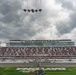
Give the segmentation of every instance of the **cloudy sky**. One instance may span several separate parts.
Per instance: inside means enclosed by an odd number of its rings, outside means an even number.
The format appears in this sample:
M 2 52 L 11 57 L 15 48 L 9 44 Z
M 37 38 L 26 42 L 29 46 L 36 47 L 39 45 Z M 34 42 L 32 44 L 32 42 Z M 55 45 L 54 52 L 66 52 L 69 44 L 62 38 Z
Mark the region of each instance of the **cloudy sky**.
M 76 41 L 76 0 L 27 0 L 29 1 L 25 0 L 0 0 L 0 39 L 26 39 L 24 40 L 31 39 L 73 39 L 71 40 Z M 23 11 L 24 7 L 26 9 L 33 9 L 31 8 L 37 9 L 42 8 L 43 11 L 40 13 L 41 12 L 35 13 L 30 13 L 26 12 L 26 13 Z

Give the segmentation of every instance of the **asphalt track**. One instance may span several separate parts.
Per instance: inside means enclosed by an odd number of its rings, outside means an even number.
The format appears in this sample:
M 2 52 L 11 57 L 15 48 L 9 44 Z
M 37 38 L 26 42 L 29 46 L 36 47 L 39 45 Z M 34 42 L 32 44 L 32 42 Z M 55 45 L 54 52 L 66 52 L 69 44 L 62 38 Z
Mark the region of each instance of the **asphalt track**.
M 40 63 L 41 64 L 39 65 L 39 63 L 4 63 L 0 63 L 0 67 L 12 67 L 10 66 L 15 67 L 33 67 L 31 66 L 35 67 L 33 66 L 65 66 L 70 67 L 68 66 L 76 67 L 76 63 Z

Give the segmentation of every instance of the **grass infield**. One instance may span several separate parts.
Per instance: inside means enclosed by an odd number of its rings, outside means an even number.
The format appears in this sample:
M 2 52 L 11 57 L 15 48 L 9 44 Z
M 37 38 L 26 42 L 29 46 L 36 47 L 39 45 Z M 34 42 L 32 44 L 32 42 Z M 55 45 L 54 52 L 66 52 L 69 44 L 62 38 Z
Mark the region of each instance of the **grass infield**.
M 29 72 L 28 73 L 27 72 L 23 72 L 24 71 L 16 70 L 18 67 L 0 67 L 0 75 L 35 75 L 35 73 Z M 66 68 L 66 70 L 50 70 L 51 71 L 47 70 L 47 71 L 45 71 L 45 75 L 76 75 L 76 67 L 63 67 L 63 68 Z M 55 68 L 55 67 L 50 67 L 50 68 Z M 61 68 L 61 67 L 56 67 L 56 68 Z M 23 68 L 26 68 L 26 67 L 23 67 Z M 43 67 L 46 68 L 46 67 Z M 19 68 L 20 68 L 20 67 Z M 22 67 L 21 67 L 22 68 Z

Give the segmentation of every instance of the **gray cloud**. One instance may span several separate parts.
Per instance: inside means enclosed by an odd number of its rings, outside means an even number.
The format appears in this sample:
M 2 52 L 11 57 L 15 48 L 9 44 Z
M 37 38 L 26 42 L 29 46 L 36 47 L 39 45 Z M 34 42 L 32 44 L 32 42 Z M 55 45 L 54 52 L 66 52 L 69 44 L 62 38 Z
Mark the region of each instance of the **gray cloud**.
M 50 1 L 50 0 L 45 1 L 43 0 L 42 6 L 41 7 L 43 10 L 43 12 L 39 13 L 27 13 L 23 12 L 23 8 L 26 8 L 27 6 L 27 4 L 23 7 L 20 0 L 0 0 L 0 39 L 27 39 L 46 39 L 59 38 L 65 35 L 66 34 L 70 34 L 71 32 L 71 36 L 72 35 L 71 31 L 76 27 L 75 24 L 76 23 L 75 20 L 76 16 L 75 18 L 75 12 L 76 14 L 75 8 L 71 2 L 70 0 L 69 1 L 65 0 L 54 0 Z M 30 10 L 32 8 L 40 8 L 40 3 L 39 5 L 36 1 L 32 0 L 31 4 L 29 6 Z
M 66 10 L 68 13 L 69 17 L 69 21 L 66 22 L 66 19 L 65 21 L 61 21 L 57 23 L 57 29 L 60 35 L 61 36 L 65 34 L 71 33 L 71 32 L 75 27 L 76 29 L 76 24 L 75 26 L 76 22 L 75 20 L 76 18 L 76 13 L 75 15 L 76 11 L 76 10 L 74 6 L 73 5 L 72 1 L 70 0 L 66 1 L 68 0 L 57 0 L 58 2 L 56 3 L 61 3 L 61 7 L 64 9 L 68 9 Z M 64 17 L 64 16 L 63 15 L 63 17 Z
M 70 10 L 74 10 L 74 8 L 73 3 L 69 0 L 56 0 L 59 4 L 60 2 L 62 7 Z
M 69 24 L 71 25 L 71 29 L 76 28 L 76 9 L 73 14 L 70 15 L 70 19 L 71 17 Z

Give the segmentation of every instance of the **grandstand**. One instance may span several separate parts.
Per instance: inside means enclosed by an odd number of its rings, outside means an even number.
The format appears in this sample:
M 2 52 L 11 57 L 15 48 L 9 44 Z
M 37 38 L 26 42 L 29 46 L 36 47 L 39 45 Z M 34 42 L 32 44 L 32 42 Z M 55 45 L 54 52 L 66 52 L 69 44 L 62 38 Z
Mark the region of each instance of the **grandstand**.
M 60 40 L 11 40 L 7 43 L 9 47 L 10 46 L 14 46 L 18 47 L 16 46 L 21 47 L 19 46 L 24 47 L 22 46 L 26 47 L 24 46 L 29 47 L 45 47 L 50 46 L 48 47 L 57 46 L 74 46 L 74 42 L 73 42 L 69 39 L 62 39 Z
M 55 63 L 58 64 L 63 64 L 61 63 L 67 64 L 67 63 L 71 64 L 74 63 L 75 65 L 76 61 L 76 48 L 74 44 L 74 42 L 69 39 L 68 40 L 66 39 L 63 39 L 59 40 L 10 40 L 3 45 L 4 46 L 0 45 L 0 62 L 1 64 L 5 63 L 9 64 L 7 63 L 17 63 L 21 64 L 22 63 L 26 64 L 26 63 L 28 64 L 37 66 L 37 65 L 41 66 L 46 65 L 52 65 L 50 64 L 54 65 L 53 64 L 55 65 Z M 3 44 L 2 42 L 1 44 Z

